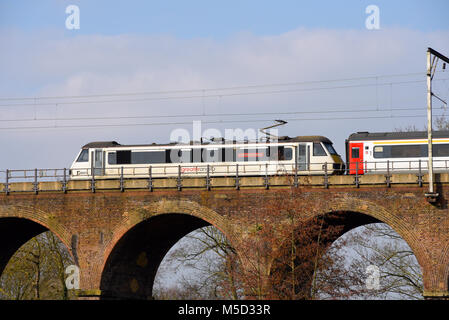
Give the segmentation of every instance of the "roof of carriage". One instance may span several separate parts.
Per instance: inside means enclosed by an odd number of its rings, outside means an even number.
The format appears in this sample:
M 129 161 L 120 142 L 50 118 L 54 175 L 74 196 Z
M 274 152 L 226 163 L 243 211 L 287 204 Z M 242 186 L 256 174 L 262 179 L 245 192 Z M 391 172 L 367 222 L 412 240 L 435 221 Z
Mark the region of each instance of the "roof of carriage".
M 428 131 L 414 131 L 412 132 L 376 132 L 372 133 L 368 132 L 360 132 L 354 133 L 349 136 L 348 141 L 360 141 L 383 140 L 396 140 L 419 139 L 428 139 Z M 449 131 L 433 131 L 432 136 L 434 138 L 449 138 Z
M 82 149 L 97 148 L 129 147 L 159 146 L 192 145 L 199 145 L 197 144 L 215 146 L 222 144 L 228 144 L 259 143 L 273 143 L 306 142 L 317 142 L 332 143 L 329 139 L 323 136 L 302 136 L 292 137 L 282 136 L 278 140 L 264 141 L 234 141 L 219 139 L 212 142 L 204 142 L 192 141 L 188 144 L 180 144 L 173 142 L 172 143 L 160 144 L 155 143 L 149 144 L 123 145 L 115 141 L 102 141 L 92 142 L 88 143 L 82 147 Z

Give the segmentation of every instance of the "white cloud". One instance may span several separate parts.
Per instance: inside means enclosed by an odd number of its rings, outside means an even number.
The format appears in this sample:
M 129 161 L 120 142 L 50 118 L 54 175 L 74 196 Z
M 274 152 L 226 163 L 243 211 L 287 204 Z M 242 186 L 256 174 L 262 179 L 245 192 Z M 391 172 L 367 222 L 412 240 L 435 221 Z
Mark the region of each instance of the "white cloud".
M 187 89 L 196 89 L 348 78 L 375 75 L 416 72 L 425 70 L 425 50 L 430 46 L 443 53 L 449 53 L 449 31 L 427 33 L 404 29 L 356 30 L 296 29 L 280 35 L 260 37 L 245 33 L 219 42 L 212 39 L 182 40 L 167 36 L 129 35 L 104 36 L 99 34 L 68 37 L 50 31 L 27 35 L 14 31 L 0 31 L 0 43 L 5 50 L 0 50 L 0 96 L 46 96 L 77 95 Z M 355 88 L 275 94 L 248 95 L 229 97 L 197 99 L 152 100 L 135 103 L 119 103 L 83 105 L 64 105 L 36 108 L 37 116 L 74 116 L 182 114 L 207 112 L 211 113 L 273 111 L 311 111 L 379 105 L 389 107 L 425 104 L 425 86 L 420 84 L 405 86 L 383 87 Z M 166 142 L 173 126 L 131 128 L 63 129 L 36 131 L 1 131 L 0 143 L 9 147 L 14 154 L 6 159 L 1 160 L 0 167 L 25 166 L 68 165 L 80 146 L 87 141 L 116 139 L 125 143 Z M 292 122 L 280 132 L 291 135 L 320 134 L 329 136 L 343 155 L 343 140 L 352 132 L 390 130 L 403 124 L 416 123 L 422 119 L 405 120 L 337 121 L 314 121 Z M 5 109 L 4 117 L 14 118 L 34 115 L 34 108 L 21 108 Z M 37 144 L 45 156 L 18 160 L 28 153 L 26 149 Z M 263 119 L 277 118 L 313 118 L 317 115 L 262 116 Z M 266 123 L 238 123 L 225 125 L 240 127 L 259 127 Z M 325 84 L 321 86 L 368 83 L 360 80 Z M 150 119 L 138 119 L 128 122 L 155 122 Z M 336 117 L 365 115 L 349 114 L 331 114 Z M 17 126 L 21 124 L 1 123 L 1 126 Z M 391 81 L 391 78 L 379 78 L 379 82 Z M 38 122 L 29 122 L 25 125 L 38 126 Z M 160 121 L 179 121 L 180 119 L 164 119 Z M 312 89 L 316 84 L 301 86 Z M 242 116 L 225 119 L 244 119 Z M 195 119 L 183 117 L 183 121 Z

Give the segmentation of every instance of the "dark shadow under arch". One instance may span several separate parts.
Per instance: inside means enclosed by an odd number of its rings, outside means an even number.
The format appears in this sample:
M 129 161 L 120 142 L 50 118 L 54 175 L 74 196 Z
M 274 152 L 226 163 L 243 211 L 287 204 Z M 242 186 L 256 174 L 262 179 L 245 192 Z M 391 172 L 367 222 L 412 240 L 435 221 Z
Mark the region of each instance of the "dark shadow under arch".
M 154 280 L 159 266 L 164 257 L 173 245 L 183 237 L 194 230 L 210 225 L 209 223 L 192 215 L 175 213 L 177 214 L 163 214 L 152 217 L 139 223 L 124 234 L 114 247 L 106 262 L 102 275 L 100 287 L 102 294 L 102 299 L 151 299 Z
M 0 254 L 0 276 L 3 272 L 3 271 L 11 258 L 18 249 L 32 238 L 48 230 L 47 228 L 33 221 L 23 218 L 18 218 L 6 217 L 4 218 L 0 218 L 0 247 L 1 245 Z
M 338 236 L 334 241 L 340 237 L 347 232 L 355 228 L 365 225 L 373 223 L 385 223 L 369 215 L 363 213 L 351 211 L 333 211 L 328 213 L 327 213 L 318 217 L 320 219 L 324 219 L 328 225 L 341 225 L 342 227 L 341 233 Z

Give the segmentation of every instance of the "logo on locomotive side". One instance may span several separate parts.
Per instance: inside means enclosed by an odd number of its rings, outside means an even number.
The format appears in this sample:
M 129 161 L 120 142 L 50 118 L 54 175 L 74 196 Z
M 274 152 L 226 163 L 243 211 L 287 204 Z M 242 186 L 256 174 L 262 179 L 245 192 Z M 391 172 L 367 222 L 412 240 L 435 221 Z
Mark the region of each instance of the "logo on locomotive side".
M 181 169 L 181 173 L 203 173 L 207 172 L 207 168 L 203 167 L 182 167 Z M 212 173 L 215 172 L 216 168 L 214 167 L 210 167 L 209 169 L 210 171 L 208 172 Z

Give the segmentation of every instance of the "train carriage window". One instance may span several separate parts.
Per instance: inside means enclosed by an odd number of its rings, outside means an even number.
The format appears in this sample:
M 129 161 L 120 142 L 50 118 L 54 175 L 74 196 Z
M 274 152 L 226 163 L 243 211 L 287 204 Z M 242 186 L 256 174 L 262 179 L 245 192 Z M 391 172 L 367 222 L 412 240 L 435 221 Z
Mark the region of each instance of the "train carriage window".
M 427 144 L 423 144 L 422 146 L 421 144 L 421 157 L 428 157 L 428 146 Z
M 121 151 L 117 151 L 116 154 L 116 164 L 131 164 L 131 150 L 125 150 Z
M 204 162 L 204 160 L 202 154 L 204 151 L 204 149 L 199 148 L 195 148 L 191 150 L 192 154 L 192 157 L 191 162 L 195 163 L 199 163 Z
M 324 149 L 321 144 L 322 143 L 313 143 L 313 155 L 316 156 L 325 156 L 327 155 Z
M 283 149 L 282 151 L 279 149 L 283 148 L 282 149 L 284 148 L 280 146 L 272 146 L 271 148 L 270 146 L 268 152 L 269 160 L 274 161 L 278 161 L 279 159 L 279 153 L 283 153 Z
M 285 147 L 284 150 L 284 160 L 292 160 L 293 152 L 292 153 L 292 148 L 289 147 Z
M 246 150 L 244 149 L 236 149 L 236 161 L 239 162 L 245 161 L 245 159 L 244 154 Z
M 202 161 L 205 162 L 221 162 L 223 158 L 222 152 L 223 154 L 223 149 L 213 148 L 209 149 L 202 149 Z
M 182 151 L 181 160 L 182 163 L 191 163 L 193 160 L 193 153 L 192 149 L 187 149 L 185 150 L 180 150 Z
M 269 158 L 270 160 L 279 161 L 285 161 L 292 160 L 293 156 L 293 150 L 291 147 L 277 146 L 273 146 L 275 147 L 270 147 L 269 154 Z
M 191 163 L 192 161 L 192 149 L 171 149 L 173 150 L 168 150 L 169 154 L 170 163 Z
M 269 161 L 270 155 L 270 149 L 268 148 L 259 148 L 257 149 L 258 157 L 258 161 Z
M 258 149 L 254 148 L 252 148 L 247 150 L 247 155 L 246 157 L 247 161 L 258 161 L 259 154 Z M 262 154 L 259 155 L 262 156 Z
M 230 148 L 224 148 L 224 152 L 223 154 L 224 160 L 222 161 L 227 162 L 235 162 L 236 160 L 236 150 L 232 147 Z
M 298 144 L 298 155 L 301 157 L 305 157 L 306 155 L 306 146 L 304 144 L 300 144 L 299 146 Z
M 433 147 L 432 152 L 433 150 L 433 155 L 436 157 L 448 157 L 449 155 L 449 144 L 434 144 Z
M 279 146 L 277 150 L 277 159 L 275 160 L 281 161 L 285 160 L 284 155 L 284 148 L 283 146 Z
M 391 149 L 390 146 L 375 146 L 373 149 L 373 154 L 374 158 L 386 158 L 390 157 L 390 153 Z
M 116 152 L 108 152 L 108 164 L 117 164 L 116 157 Z
M 251 161 L 255 161 L 257 158 L 258 157 L 251 152 L 252 150 L 244 148 L 240 148 L 236 150 L 236 160 L 237 162 L 241 162 L 246 161 L 244 162 Z
M 76 162 L 88 162 L 89 160 L 89 156 L 88 151 L 87 149 L 83 149 L 78 158 Z
M 397 146 L 392 146 L 391 149 L 391 157 L 394 158 L 401 158 L 416 157 L 420 157 L 421 155 L 421 146 L 419 145 L 399 145 Z
M 375 146 L 373 150 L 373 154 L 374 158 L 383 158 L 384 156 L 384 147 L 382 146 Z
M 351 157 L 354 159 L 358 159 L 360 156 L 360 151 L 358 147 L 354 147 L 352 148 Z
M 146 164 L 161 163 L 165 163 L 165 151 L 136 151 L 131 153 L 131 163 L 134 164 Z
M 428 154 L 427 145 L 422 144 L 420 145 L 406 145 L 384 146 L 374 146 L 374 158 L 412 158 L 427 157 Z M 434 151 L 436 145 L 434 145 Z M 449 151 L 448 154 L 449 156 Z
M 240 148 L 242 149 L 237 149 L 236 155 L 237 159 L 237 161 L 266 161 L 271 160 L 269 156 L 271 151 L 267 148 Z

